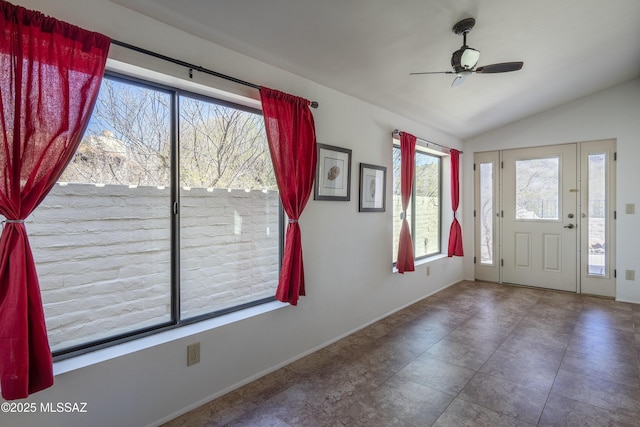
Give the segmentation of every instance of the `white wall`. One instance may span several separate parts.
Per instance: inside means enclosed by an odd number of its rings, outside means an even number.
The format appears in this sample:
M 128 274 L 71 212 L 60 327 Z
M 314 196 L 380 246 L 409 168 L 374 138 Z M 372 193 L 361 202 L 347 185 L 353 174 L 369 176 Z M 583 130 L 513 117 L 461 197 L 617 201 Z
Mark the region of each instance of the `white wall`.
M 617 139 L 617 195 L 616 252 L 618 277 L 617 281 L 616 300 L 640 303 L 640 281 L 628 281 L 624 279 L 624 270 L 629 269 L 640 272 L 640 258 L 638 254 L 638 238 L 640 234 L 640 214 L 625 215 L 624 204 L 633 203 L 640 207 L 640 192 L 637 187 L 640 180 L 640 169 L 637 164 L 640 157 L 640 78 L 517 122 L 465 141 L 464 170 L 470 172 L 465 174 L 463 182 L 466 189 L 473 188 L 472 164 L 474 152 L 608 139 Z M 473 191 L 465 191 L 464 196 L 464 225 L 468 231 L 473 228 Z M 472 258 L 467 258 L 464 263 L 465 278 L 474 278 Z M 466 248 L 473 248 L 473 233 L 465 233 L 464 240 Z
M 0 424 L 15 426 L 139 426 L 157 423 L 229 390 L 258 375 L 276 368 L 394 311 L 462 279 L 462 258 L 440 259 L 431 263 L 431 275 L 427 278 L 425 265 L 418 266 L 416 272 L 400 275 L 391 273 L 392 210 L 391 205 L 391 132 L 398 128 L 460 150 L 462 143 L 453 137 L 283 71 L 191 36 L 105 0 L 24 0 L 13 2 L 80 26 L 109 35 L 113 38 L 207 67 L 249 81 L 275 88 L 319 102 L 320 108 L 314 111 L 318 142 L 353 149 L 351 202 L 310 201 L 301 219 L 307 293 L 296 307 L 287 307 L 258 316 L 57 375 L 54 386 L 29 398 L 26 402 L 87 402 L 87 414 L 0 414 Z M 358 170 L 360 162 L 387 166 L 387 211 L 383 213 L 358 213 Z M 111 56 L 123 59 L 127 56 L 159 71 L 187 76 L 185 70 L 113 47 Z M 257 91 L 197 75 L 196 80 L 257 98 Z M 201 363 L 187 368 L 185 359 L 187 343 L 201 341 Z M 450 206 L 447 167 L 443 206 Z M 443 218 L 445 234 L 452 217 L 445 207 Z

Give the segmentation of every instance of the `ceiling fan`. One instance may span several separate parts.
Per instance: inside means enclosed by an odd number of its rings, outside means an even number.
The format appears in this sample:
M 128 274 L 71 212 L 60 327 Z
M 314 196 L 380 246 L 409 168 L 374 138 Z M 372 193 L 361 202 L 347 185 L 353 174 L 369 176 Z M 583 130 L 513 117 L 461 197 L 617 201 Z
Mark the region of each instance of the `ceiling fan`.
M 466 18 L 456 23 L 452 29 L 455 34 L 463 36 L 463 46 L 458 50 L 454 52 L 451 59 L 452 71 L 430 72 L 418 72 L 410 73 L 410 75 L 433 74 L 455 74 L 456 76 L 451 86 L 454 87 L 460 85 L 472 73 L 488 74 L 509 72 L 520 70 L 523 66 L 523 62 L 511 62 L 499 63 L 476 67 L 480 55 L 479 51 L 468 46 L 466 41 L 467 35 L 475 25 L 475 18 Z

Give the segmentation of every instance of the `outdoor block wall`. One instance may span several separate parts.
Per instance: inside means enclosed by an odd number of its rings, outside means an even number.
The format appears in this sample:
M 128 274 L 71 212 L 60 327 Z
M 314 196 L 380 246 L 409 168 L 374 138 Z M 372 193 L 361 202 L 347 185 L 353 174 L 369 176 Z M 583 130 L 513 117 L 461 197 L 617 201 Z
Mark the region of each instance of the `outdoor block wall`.
M 171 278 L 171 215 L 170 188 L 120 186 L 116 185 L 69 184 L 55 186 L 48 196 L 25 222 L 38 271 L 50 342 L 54 350 L 82 342 L 169 321 Z M 279 205 L 278 192 L 194 188 L 180 190 L 180 271 L 182 314 L 184 318 L 275 295 L 279 269 Z
M 416 206 L 425 214 L 417 217 L 415 230 L 411 230 L 412 238 L 414 244 L 416 258 L 428 253 L 431 254 L 440 250 L 440 236 L 439 232 L 440 228 L 440 214 L 437 197 L 416 196 L 415 199 Z M 393 194 L 393 255 L 393 260 L 396 260 L 398 247 L 400 231 L 402 222 L 400 221 L 402 210 L 401 195 L 397 194 Z M 448 230 L 448 225 L 442 229 Z

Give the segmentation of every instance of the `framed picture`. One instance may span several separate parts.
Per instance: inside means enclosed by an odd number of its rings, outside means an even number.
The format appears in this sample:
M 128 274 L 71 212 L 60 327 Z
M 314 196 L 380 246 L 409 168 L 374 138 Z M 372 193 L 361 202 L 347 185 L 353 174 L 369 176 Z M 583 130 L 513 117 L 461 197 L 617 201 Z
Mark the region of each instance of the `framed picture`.
M 321 144 L 317 144 L 318 155 L 315 184 L 314 199 L 319 200 L 350 201 L 351 156 L 352 150 Z
M 359 212 L 385 212 L 386 188 L 386 167 L 378 166 L 362 163 L 360 163 L 360 174 L 359 207 Z

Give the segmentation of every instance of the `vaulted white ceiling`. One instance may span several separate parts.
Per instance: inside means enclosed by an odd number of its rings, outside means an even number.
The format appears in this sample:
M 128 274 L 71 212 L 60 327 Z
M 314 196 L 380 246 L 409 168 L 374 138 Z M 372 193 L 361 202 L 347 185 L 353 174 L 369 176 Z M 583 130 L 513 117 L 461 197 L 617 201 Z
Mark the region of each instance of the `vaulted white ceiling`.
M 539 112 L 574 100 L 640 76 L 640 0 L 266 0 L 112 0 L 120 4 L 185 31 L 441 130 L 457 137 L 465 139 Z M 462 38 L 450 30 L 456 21 L 471 16 L 477 21 L 467 40 L 468 45 L 481 52 L 479 65 L 524 60 L 523 70 L 501 74 L 474 74 L 459 87 L 451 88 L 452 74 L 409 76 L 410 71 L 449 71 L 451 54 L 462 46 Z

